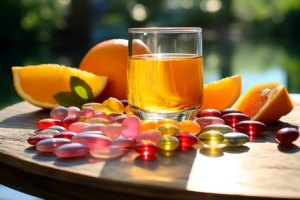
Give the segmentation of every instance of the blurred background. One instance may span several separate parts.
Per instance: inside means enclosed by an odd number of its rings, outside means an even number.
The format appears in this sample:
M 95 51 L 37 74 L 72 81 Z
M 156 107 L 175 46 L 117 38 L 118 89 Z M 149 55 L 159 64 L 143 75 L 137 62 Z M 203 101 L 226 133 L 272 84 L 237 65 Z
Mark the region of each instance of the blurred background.
M 300 18 L 300 0 L 254 0 L 250 1 L 240 0 L 153 0 L 149 1 L 137 0 L 0 0 L 0 80 L 1 88 L 0 109 L 23 100 L 15 92 L 12 79 L 11 67 L 51 63 L 63 64 L 72 67 L 78 67 L 82 59 L 91 47 L 102 41 L 117 38 L 128 39 L 128 28 L 133 27 L 202 27 L 203 34 L 204 82 L 206 83 L 236 74 L 242 74 L 243 92 L 256 84 L 275 81 L 286 86 L 290 93 L 300 93 L 300 47 L 299 43 L 300 27 L 297 22 Z M 15 199 L 11 192 L 9 196 L 3 196 L 7 190 L 2 186 L 0 190 L 0 199 Z

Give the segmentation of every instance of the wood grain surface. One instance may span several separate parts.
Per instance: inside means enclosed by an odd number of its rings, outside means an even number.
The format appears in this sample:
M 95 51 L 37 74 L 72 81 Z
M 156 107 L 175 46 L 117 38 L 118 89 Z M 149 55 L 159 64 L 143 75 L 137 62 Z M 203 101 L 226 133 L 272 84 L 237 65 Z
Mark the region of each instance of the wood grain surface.
M 151 159 L 145 160 L 137 153 L 131 149 L 127 149 L 122 157 L 109 160 L 98 159 L 88 155 L 82 157 L 70 159 L 59 158 L 54 154 L 40 152 L 26 142 L 28 137 L 34 134 L 36 128 L 35 123 L 42 118 L 49 118 L 49 111 L 43 110 L 26 102 L 22 102 L 6 108 L 0 111 L 0 162 L 4 163 L 0 169 L 2 174 L 10 166 L 19 173 L 32 174 L 33 180 L 37 177 L 45 177 L 45 182 L 61 184 L 69 183 L 67 188 L 74 193 L 74 197 L 82 197 L 82 190 L 74 188 L 85 188 L 90 194 L 91 199 L 100 193 L 105 197 L 117 198 L 122 196 L 126 199 L 141 199 L 141 197 L 164 199 L 221 199 L 259 199 L 278 198 L 282 199 L 289 198 L 300 199 L 300 138 L 291 145 L 280 145 L 275 139 L 276 131 L 284 127 L 293 127 L 299 130 L 300 120 L 300 101 L 295 101 L 295 109 L 279 121 L 268 126 L 267 131 L 252 138 L 250 142 L 240 147 L 228 147 L 219 144 L 216 148 L 211 148 L 199 142 L 188 149 L 178 149 L 172 152 L 160 151 Z M 14 179 L 11 171 L 11 175 L 7 174 L 7 181 Z M 40 184 L 35 184 L 28 186 L 32 190 Z M 73 189 L 68 188 L 73 185 Z

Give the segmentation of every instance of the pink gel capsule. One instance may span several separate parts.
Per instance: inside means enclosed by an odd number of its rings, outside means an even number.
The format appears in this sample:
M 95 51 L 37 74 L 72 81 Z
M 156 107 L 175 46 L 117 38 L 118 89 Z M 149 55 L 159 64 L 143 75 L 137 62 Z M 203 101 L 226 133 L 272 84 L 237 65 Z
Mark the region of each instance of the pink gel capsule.
M 228 113 L 230 114 L 226 114 L 222 116 L 223 121 L 224 120 L 226 125 L 231 126 L 233 128 L 235 128 L 235 125 L 238 123 L 242 121 L 245 121 L 250 120 L 250 117 L 244 114 L 240 113 Z
M 122 103 L 124 107 L 124 108 L 128 105 L 128 101 L 126 100 L 120 100 L 121 103 L 122 101 Z
M 53 138 L 53 136 L 49 135 L 35 135 L 30 137 L 29 137 L 27 141 L 28 143 L 34 146 L 40 141 L 42 140 L 49 139 Z
M 68 115 L 76 115 L 77 119 L 78 118 L 81 116 L 81 111 L 78 107 L 72 106 L 71 106 L 67 108 L 68 110 Z
M 90 124 L 86 126 L 81 129 L 81 132 L 94 131 L 100 131 L 101 128 L 106 126 L 103 124 Z
M 77 139 L 79 143 L 84 144 L 91 148 L 103 148 L 108 147 L 112 145 L 112 140 L 109 138 L 105 136 L 93 134 L 89 134 L 85 133 L 86 134 L 78 134 Z
M 221 118 L 222 116 L 221 112 L 217 110 L 213 109 L 206 109 L 201 112 L 200 113 L 198 116 L 201 117 L 216 117 Z
M 60 138 L 51 138 L 53 139 L 48 139 L 42 140 L 36 144 L 37 151 L 38 150 L 44 152 L 53 152 L 59 147 L 65 144 L 68 144 L 72 142 L 68 139 Z
M 118 117 L 117 117 L 113 119 L 110 123 L 111 124 L 122 124 L 123 122 L 127 117 L 128 116 L 123 115 Z
M 121 134 L 121 126 L 119 125 L 106 125 L 108 126 L 101 127 L 100 130 L 102 132 L 108 137 L 113 140 L 114 139 L 120 136 Z
M 64 131 L 66 132 L 61 132 L 54 135 L 53 138 L 63 138 L 71 140 L 72 137 L 76 135 L 76 133 L 69 131 Z
M 79 143 L 79 141 L 77 139 L 78 136 L 84 134 L 94 134 L 98 135 L 107 136 L 105 134 L 99 131 L 86 131 L 88 132 L 83 132 L 76 135 L 71 138 L 71 142 L 74 143 Z
M 294 128 L 286 127 L 288 128 L 283 128 L 279 130 L 276 134 L 276 140 L 281 143 L 284 144 L 290 144 L 296 140 L 298 139 L 299 135 L 299 131 Z
M 133 117 L 127 117 L 123 122 L 121 128 L 121 133 L 123 137 L 127 137 L 130 138 L 135 139 L 139 132 L 140 128 L 140 123 L 138 119 Z
M 59 106 L 51 110 L 50 114 L 51 118 L 55 119 L 62 120 L 68 116 L 68 109 L 65 107 L 63 106 Z
M 157 143 L 157 141 L 162 135 L 163 134 L 159 131 L 153 130 L 147 130 L 149 131 L 144 131 L 138 134 L 135 139 L 138 142 L 140 142 L 144 140 L 149 140 L 153 142 L 153 143 Z
M 103 112 L 105 111 L 99 110 L 101 111 L 97 111 L 94 116 L 93 118 L 98 118 L 107 119 L 108 117 L 109 116 L 105 113 Z
M 188 147 L 196 143 L 197 143 L 198 140 L 196 136 L 191 133 L 183 132 L 182 133 L 178 133 L 174 135 L 179 141 L 180 142 L 180 146 L 183 147 Z
M 122 116 L 124 116 L 124 114 L 118 113 L 112 113 L 110 114 L 109 114 L 107 118 L 110 122 L 117 117 Z
M 201 128 L 202 129 L 207 126 L 209 125 L 220 124 L 225 124 L 225 121 L 223 119 L 215 117 L 202 117 L 194 120 Z
M 136 144 L 133 149 L 137 152 L 144 156 L 148 156 L 152 155 L 157 152 L 159 151 L 159 147 L 154 143 L 153 143 L 150 141 L 145 140 L 143 141 L 142 141 Z
M 258 121 L 241 121 L 235 125 L 235 129 L 239 132 L 251 135 L 256 134 L 262 133 L 262 132 L 266 131 L 267 128 L 266 125 Z
M 226 109 L 221 111 L 222 116 L 230 113 L 243 113 L 241 111 L 234 109 Z
M 124 148 L 132 146 L 135 142 L 132 138 L 122 137 L 117 137 L 119 138 L 116 138 L 113 140 L 113 144 L 112 145 L 118 146 L 122 148 Z
M 116 146 L 112 145 L 112 146 L 105 148 L 90 148 L 90 151 L 89 151 L 91 155 L 97 158 L 109 159 L 118 157 L 122 155 L 123 153 L 123 149 L 118 146 Z
M 94 109 L 90 107 L 88 107 L 84 108 L 81 112 L 81 114 L 84 118 L 89 119 L 94 117 L 95 113 Z
M 49 127 L 57 125 L 61 125 L 62 121 L 57 119 L 47 118 L 48 119 L 43 119 L 37 122 L 36 125 L 39 129 L 47 129 Z
M 74 123 L 77 122 L 78 117 L 77 119 L 76 115 L 70 115 L 68 116 L 64 119 L 63 118 L 62 125 L 62 126 L 68 130 L 69 130 L 69 126 Z
M 90 125 L 90 124 L 82 122 L 76 122 L 72 124 L 69 126 L 69 131 L 77 133 L 80 133 L 83 127 Z
M 57 156 L 65 158 L 69 158 L 82 156 L 88 153 L 89 151 L 89 147 L 83 144 L 76 143 L 72 143 L 70 144 L 66 144 L 61 146 L 57 148 L 55 152 Z

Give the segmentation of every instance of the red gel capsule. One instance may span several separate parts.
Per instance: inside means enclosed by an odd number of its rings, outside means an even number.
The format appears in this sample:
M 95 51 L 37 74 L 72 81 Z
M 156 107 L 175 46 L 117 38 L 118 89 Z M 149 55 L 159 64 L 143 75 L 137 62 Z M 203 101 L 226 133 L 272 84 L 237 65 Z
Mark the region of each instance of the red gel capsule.
M 83 144 L 75 143 L 70 143 L 72 144 L 67 144 L 63 145 L 56 149 L 56 152 L 55 152 L 57 156 L 66 158 L 77 157 L 82 156 L 88 153 L 89 151 L 89 147 Z
M 266 125 L 261 122 L 257 121 L 241 121 L 235 125 L 235 129 L 239 132 L 251 135 L 258 134 L 263 132 L 267 129 Z
M 242 121 L 245 121 L 250 120 L 250 117 L 244 114 L 240 113 L 228 113 L 230 114 L 223 115 L 222 118 L 225 122 L 225 124 L 232 127 L 233 128 L 235 128 L 236 124 Z
M 121 103 L 122 101 L 122 103 L 124 107 L 124 108 L 128 105 L 128 101 L 126 100 L 120 100 Z
M 64 119 L 63 118 L 62 125 L 62 126 L 68 130 L 69 130 L 69 126 L 74 123 L 77 122 L 78 117 L 77 119 L 76 115 L 70 115 L 68 116 Z
M 32 145 L 34 146 L 40 141 L 46 139 L 50 139 L 54 137 L 50 135 L 34 135 L 36 136 L 32 136 L 28 138 L 27 142 Z
M 49 119 L 43 119 L 37 122 L 36 125 L 39 129 L 47 129 L 49 127 L 57 125 L 61 125 L 62 121 L 57 119 L 47 118 Z
M 181 148 L 182 147 L 188 147 L 194 144 L 198 141 L 197 137 L 191 133 L 183 132 L 181 133 L 175 134 L 174 136 L 179 140 Z
M 93 118 L 100 118 L 107 119 L 108 117 L 109 116 L 105 113 L 103 112 L 105 111 L 100 111 L 102 110 L 98 111 L 97 111 L 94 116 Z
M 147 156 L 152 155 L 158 151 L 159 151 L 159 147 L 157 145 L 150 141 L 146 140 L 145 140 L 135 145 L 133 149 L 137 152 L 144 156 Z
M 201 112 L 200 113 L 198 116 L 201 117 L 216 117 L 221 118 L 222 116 L 221 112 L 217 110 L 213 109 L 206 109 Z
M 276 133 L 276 137 L 277 141 L 283 144 L 290 144 L 296 140 L 298 139 L 299 135 L 299 131 L 298 131 L 294 128 L 290 128 L 289 127 L 281 129 Z
M 71 141 L 67 139 L 59 138 L 49 138 L 51 139 L 46 139 L 41 141 L 36 144 L 37 151 L 38 150 L 44 152 L 53 152 L 59 147 L 65 144 L 67 144 L 71 143 Z
M 221 111 L 222 116 L 230 113 L 243 113 L 241 111 L 234 109 L 226 109 Z
M 112 113 L 110 114 L 109 114 L 107 118 L 110 122 L 117 117 L 122 116 L 124 116 L 124 114 L 118 113 Z
M 54 135 L 53 138 L 63 138 L 71 140 L 72 137 L 76 135 L 76 133 L 68 131 L 64 132 L 61 132 Z
M 128 116 L 121 116 L 117 117 L 110 122 L 110 124 L 122 124 L 123 122 L 127 117 Z

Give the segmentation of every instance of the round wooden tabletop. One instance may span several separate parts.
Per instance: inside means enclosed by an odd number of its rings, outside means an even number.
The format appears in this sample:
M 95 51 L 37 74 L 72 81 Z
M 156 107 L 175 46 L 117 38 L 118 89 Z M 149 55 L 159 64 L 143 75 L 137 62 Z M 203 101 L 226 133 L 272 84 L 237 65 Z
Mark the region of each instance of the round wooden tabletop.
M 300 138 L 291 145 L 280 145 L 275 139 L 276 131 L 284 127 L 293 127 L 299 130 L 300 120 L 300 101 L 295 99 L 295 109 L 289 114 L 277 122 L 269 125 L 267 131 L 251 138 L 251 142 L 239 147 L 228 147 L 224 145 L 217 145 L 216 148 L 211 148 L 199 142 L 188 149 L 179 149 L 170 152 L 160 151 L 154 156 L 147 160 L 131 149 L 127 149 L 121 157 L 108 160 L 98 159 L 88 155 L 82 157 L 70 159 L 59 158 L 54 154 L 40 152 L 26 142 L 28 137 L 34 134 L 36 121 L 49 117 L 49 111 L 43 110 L 26 102 L 22 102 L 6 108 L 0 111 L 0 163 L 0 177 L 4 177 L 5 185 L 26 192 L 37 194 L 45 194 L 53 198 L 60 194 L 66 199 L 73 198 L 95 199 L 101 197 L 105 198 L 146 199 L 246 199 L 273 199 L 300 198 Z

